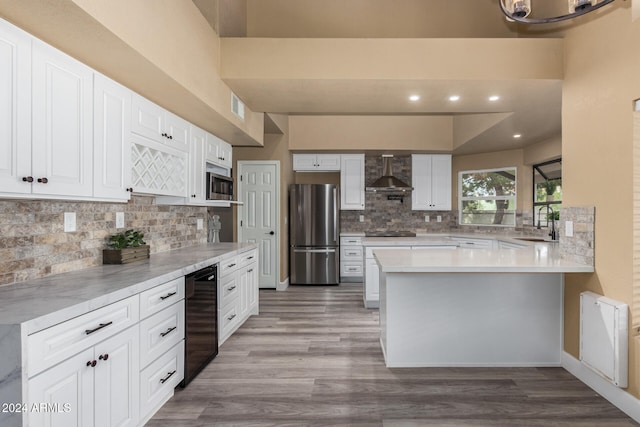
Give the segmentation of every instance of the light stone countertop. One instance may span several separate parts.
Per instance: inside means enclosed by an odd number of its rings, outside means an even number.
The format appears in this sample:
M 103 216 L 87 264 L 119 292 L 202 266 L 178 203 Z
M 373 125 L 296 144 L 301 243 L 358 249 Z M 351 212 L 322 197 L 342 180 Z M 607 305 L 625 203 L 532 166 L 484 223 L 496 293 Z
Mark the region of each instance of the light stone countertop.
M 30 281 L 0 287 L 0 326 L 22 325 L 23 331 L 28 335 L 74 317 L 107 305 L 210 265 L 242 252 L 255 248 L 256 244 L 240 243 L 209 243 L 170 251 L 152 254 L 149 259 L 121 265 L 103 265 L 61 274 L 54 275 Z
M 387 250 L 381 249 L 374 251 L 374 255 L 382 271 L 386 273 L 590 273 L 594 271 L 594 266 L 581 264 L 561 259 L 558 243 L 533 243 L 521 248 L 514 249 L 498 248 L 491 249 L 473 248 L 443 248 L 403 250 Z

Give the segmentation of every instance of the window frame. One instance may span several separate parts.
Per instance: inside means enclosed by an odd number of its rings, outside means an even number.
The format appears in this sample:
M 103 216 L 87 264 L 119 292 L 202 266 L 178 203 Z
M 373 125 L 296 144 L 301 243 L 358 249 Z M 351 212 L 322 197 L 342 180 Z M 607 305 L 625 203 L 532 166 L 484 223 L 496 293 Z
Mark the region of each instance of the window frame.
M 471 170 L 458 171 L 458 224 L 462 226 L 495 227 L 516 227 L 517 214 L 518 174 L 518 166 L 511 166 L 507 167 Z M 505 196 L 469 197 L 464 197 L 462 193 L 463 191 L 463 175 L 466 174 L 480 173 L 501 172 L 507 172 L 514 171 L 514 195 Z M 463 223 L 463 201 L 488 200 L 506 200 L 512 200 L 515 207 L 513 211 L 513 224 L 491 224 Z
M 541 202 L 537 201 L 536 198 L 538 188 L 536 182 L 536 172 L 542 177 L 548 180 L 544 173 L 538 168 L 540 167 L 555 163 L 559 163 L 561 168 L 560 171 L 560 178 L 555 178 L 560 180 L 560 186 L 562 189 L 562 157 L 556 159 L 532 165 L 532 202 L 533 210 L 532 214 L 533 226 L 536 227 L 539 222 L 541 227 L 549 228 L 551 221 L 547 218 L 548 211 L 545 211 L 545 217 L 543 222 L 540 216 L 540 209 L 546 207 L 554 211 L 559 211 L 562 204 L 562 200 L 545 201 Z

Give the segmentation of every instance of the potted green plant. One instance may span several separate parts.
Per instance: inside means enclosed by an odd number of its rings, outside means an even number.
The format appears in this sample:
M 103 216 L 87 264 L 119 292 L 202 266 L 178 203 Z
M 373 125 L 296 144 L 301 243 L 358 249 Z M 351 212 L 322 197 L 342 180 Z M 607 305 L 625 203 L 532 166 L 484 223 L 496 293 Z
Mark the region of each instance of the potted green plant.
M 123 264 L 149 258 L 150 248 L 143 239 L 145 234 L 134 230 L 126 230 L 125 232 L 111 235 L 107 244 L 109 248 L 103 250 L 103 264 Z
M 541 184 L 545 191 L 547 195 L 547 201 L 552 201 L 554 200 L 553 196 L 557 188 L 558 184 L 557 180 L 551 179 L 553 180 L 547 180 Z

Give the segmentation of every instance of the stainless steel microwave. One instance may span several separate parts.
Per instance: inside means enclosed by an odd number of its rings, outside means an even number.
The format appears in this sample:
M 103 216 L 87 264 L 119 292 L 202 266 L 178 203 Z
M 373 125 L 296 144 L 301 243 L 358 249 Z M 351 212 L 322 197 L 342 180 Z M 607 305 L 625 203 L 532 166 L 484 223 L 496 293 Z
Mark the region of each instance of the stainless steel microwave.
M 232 177 L 225 176 L 217 174 L 211 172 L 207 172 L 207 200 L 233 200 L 234 183 Z

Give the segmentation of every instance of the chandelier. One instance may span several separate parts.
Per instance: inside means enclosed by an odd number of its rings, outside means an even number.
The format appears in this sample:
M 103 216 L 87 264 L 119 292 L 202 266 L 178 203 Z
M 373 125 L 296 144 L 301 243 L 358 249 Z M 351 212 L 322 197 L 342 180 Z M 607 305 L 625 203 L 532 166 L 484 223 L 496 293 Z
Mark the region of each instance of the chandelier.
M 522 23 L 531 24 L 535 24 L 552 23 L 574 18 L 598 9 L 614 1 L 615 0 L 568 0 L 568 13 L 566 14 L 553 17 L 541 18 L 527 18 L 532 11 L 531 0 L 499 0 L 500 9 L 505 16 L 510 20 Z

